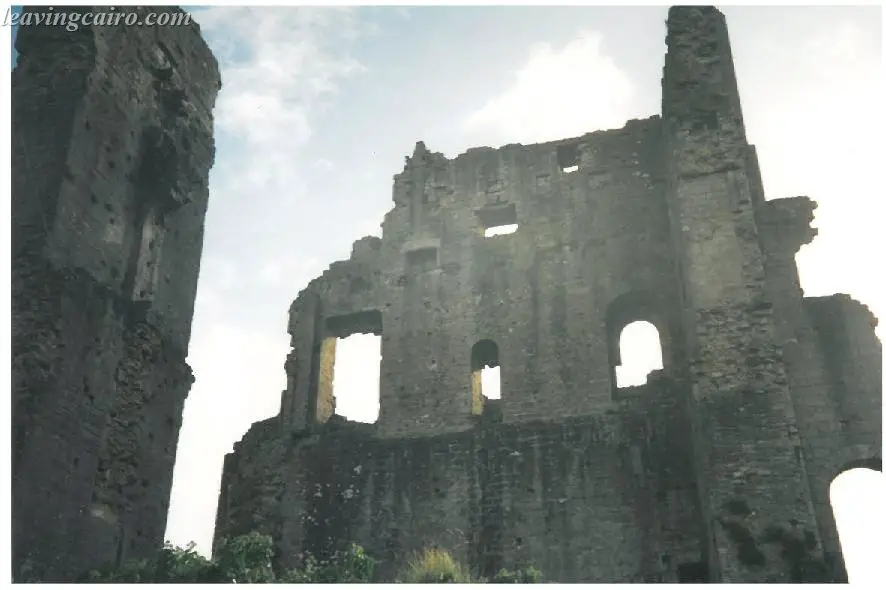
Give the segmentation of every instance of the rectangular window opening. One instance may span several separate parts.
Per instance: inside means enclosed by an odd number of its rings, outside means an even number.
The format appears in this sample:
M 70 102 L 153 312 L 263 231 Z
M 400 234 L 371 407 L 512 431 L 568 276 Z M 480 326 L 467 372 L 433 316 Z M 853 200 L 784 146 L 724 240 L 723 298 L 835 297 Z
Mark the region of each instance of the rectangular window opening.
M 438 250 L 434 247 L 425 247 L 409 251 L 406 254 L 408 268 L 413 273 L 421 273 L 430 271 L 438 268 Z
M 380 405 L 380 379 L 382 316 L 378 309 L 326 318 L 326 337 L 321 344 L 316 406 L 316 422 L 322 423 L 337 415 L 351 421 L 373 423 L 378 420 Z
M 562 173 L 571 173 L 577 171 L 579 166 L 580 158 L 579 143 L 570 143 L 557 146 L 556 151 L 557 163 Z
M 380 386 L 381 336 L 370 334 L 356 334 L 343 338 L 337 338 L 334 365 L 331 371 L 333 406 L 334 414 L 352 421 L 367 423 L 375 423 L 378 419 L 380 407 Z
M 484 339 L 477 342 L 471 350 L 471 380 L 472 402 L 472 415 L 493 417 L 500 412 L 501 390 L 501 381 L 500 364 L 498 354 L 498 347 L 494 341 Z
M 483 233 L 484 237 L 512 234 L 518 229 L 517 215 L 515 204 L 504 204 L 490 205 L 478 210 L 475 212 L 483 229 Z
M 486 366 L 481 371 L 481 387 L 482 395 L 491 400 L 497 400 L 501 399 L 500 382 L 500 367 L 497 366 L 493 367 Z
M 506 235 L 510 234 L 515 233 L 518 227 L 518 224 L 508 224 L 504 225 L 489 227 L 484 229 L 484 237 L 492 237 L 502 235 Z

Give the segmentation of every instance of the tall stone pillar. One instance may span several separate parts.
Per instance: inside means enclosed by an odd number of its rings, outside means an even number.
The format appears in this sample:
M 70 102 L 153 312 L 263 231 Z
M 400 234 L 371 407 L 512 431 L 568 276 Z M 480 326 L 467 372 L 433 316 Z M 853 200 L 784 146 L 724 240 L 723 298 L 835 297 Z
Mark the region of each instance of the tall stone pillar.
M 13 476 L 12 497 L 13 567 L 15 580 L 68 581 L 99 565 L 148 556 L 162 545 L 183 404 L 194 377 L 186 363 L 208 197 L 208 173 L 214 159 L 212 108 L 221 83 L 216 62 L 190 16 L 175 7 L 118 8 L 116 13 L 168 14 L 167 26 L 124 26 L 123 22 L 98 26 L 29 23 L 18 28 L 18 63 L 12 74 L 12 286 Z M 108 12 L 108 7 L 66 8 L 67 15 Z M 28 12 L 45 13 L 45 7 L 25 8 L 24 23 Z
M 747 162 L 751 147 L 747 142 L 724 15 L 711 7 L 673 7 L 669 12 L 662 109 L 669 173 L 668 201 L 680 276 L 688 350 L 699 490 L 708 531 L 708 556 L 711 578 L 723 582 L 780 582 L 810 580 L 820 575 L 821 551 L 785 367 L 766 290 L 762 251 L 754 214 Z

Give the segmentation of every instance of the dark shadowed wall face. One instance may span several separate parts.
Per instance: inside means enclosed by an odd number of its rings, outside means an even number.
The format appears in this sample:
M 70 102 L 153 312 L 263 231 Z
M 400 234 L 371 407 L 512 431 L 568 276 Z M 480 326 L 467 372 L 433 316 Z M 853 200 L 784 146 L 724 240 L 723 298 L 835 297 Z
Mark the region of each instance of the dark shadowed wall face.
M 147 556 L 162 543 L 183 403 L 194 378 L 186 362 L 208 197 L 207 179 L 214 155 L 211 112 L 220 84 L 216 63 L 194 24 L 177 27 L 99 27 L 21 26 L 17 34 L 18 65 L 13 73 L 12 151 L 13 155 L 13 542 L 16 579 L 70 580 L 92 567 L 126 558 Z M 149 9 L 133 9 L 143 18 Z M 101 8 L 76 9 L 81 13 Z
M 493 575 L 503 567 L 536 565 L 553 581 L 676 581 L 678 565 L 702 561 L 702 527 L 691 464 L 683 460 L 690 447 L 689 431 L 675 389 L 660 375 L 649 385 L 637 389 L 611 412 L 594 418 L 506 425 L 479 418 L 469 432 L 402 441 L 377 439 L 371 426 L 331 419 L 318 434 L 289 446 L 277 437 L 280 425 L 275 418 L 257 425 L 227 460 L 217 536 L 238 534 L 257 526 L 276 537 L 283 566 L 294 566 L 305 549 L 325 556 L 356 541 L 380 561 L 379 578 L 390 580 L 414 553 L 435 545 L 449 550 L 477 575 Z M 668 563 L 661 567 L 661 556 L 666 554 Z

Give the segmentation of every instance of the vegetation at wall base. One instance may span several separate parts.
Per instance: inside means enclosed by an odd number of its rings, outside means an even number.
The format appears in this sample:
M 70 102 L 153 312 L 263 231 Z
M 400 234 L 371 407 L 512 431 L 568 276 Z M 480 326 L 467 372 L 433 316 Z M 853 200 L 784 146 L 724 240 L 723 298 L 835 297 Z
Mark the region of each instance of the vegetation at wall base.
M 376 561 L 356 544 L 326 560 L 320 560 L 309 554 L 305 555 L 299 567 L 278 574 L 273 568 L 274 548 L 272 537 L 254 532 L 222 542 L 215 558 L 210 560 L 197 553 L 193 543 L 183 548 L 166 544 L 153 559 L 127 561 L 118 566 L 111 566 L 90 571 L 78 581 L 96 583 L 368 583 L 373 581 Z M 541 583 L 541 573 L 534 567 L 512 571 L 502 570 L 490 579 L 476 578 L 446 550 L 434 548 L 425 551 L 411 560 L 397 578 L 398 582 L 417 583 Z

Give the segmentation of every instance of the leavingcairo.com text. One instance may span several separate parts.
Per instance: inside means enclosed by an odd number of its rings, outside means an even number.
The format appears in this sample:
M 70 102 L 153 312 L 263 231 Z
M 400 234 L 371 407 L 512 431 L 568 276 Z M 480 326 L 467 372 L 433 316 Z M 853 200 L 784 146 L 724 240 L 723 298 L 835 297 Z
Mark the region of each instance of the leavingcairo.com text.
M 13 13 L 11 8 L 7 9 L 3 22 L 3 26 L 56 26 L 63 27 L 71 33 L 83 26 L 183 26 L 191 23 L 191 14 L 181 11 L 155 12 L 146 12 L 142 10 L 119 10 L 113 7 L 109 7 L 105 10 L 98 11 L 88 10 L 56 10 L 51 6 L 39 11 L 30 10 Z

